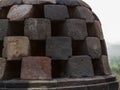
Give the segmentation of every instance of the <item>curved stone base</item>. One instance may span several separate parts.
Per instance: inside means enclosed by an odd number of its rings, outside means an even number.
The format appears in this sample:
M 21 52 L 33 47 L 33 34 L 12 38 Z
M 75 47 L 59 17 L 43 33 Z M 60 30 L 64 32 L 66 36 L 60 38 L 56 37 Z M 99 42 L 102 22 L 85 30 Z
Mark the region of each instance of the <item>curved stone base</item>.
M 46 80 L 6 80 L 0 81 L 0 90 L 118 90 L 119 85 L 114 76 L 98 76 L 94 78 L 88 78 L 74 79 L 70 79 L 66 78 L 62 79 Z

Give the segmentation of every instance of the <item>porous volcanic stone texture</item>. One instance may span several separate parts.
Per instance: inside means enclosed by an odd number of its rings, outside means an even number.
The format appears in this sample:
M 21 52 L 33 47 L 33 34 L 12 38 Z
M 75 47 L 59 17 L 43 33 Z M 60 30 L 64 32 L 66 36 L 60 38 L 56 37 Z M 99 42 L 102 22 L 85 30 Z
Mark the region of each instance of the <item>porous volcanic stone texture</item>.
M 51 59 L 47 57 L 24 57 L 22 61 L 21 77 L 21 79 L 37 79 L 35 80 L 40 79 L 51 79 Z
M 115 78 L 111 79 L 107 79 L 102 76 L 111 77 L 111 72 L 108 61 L 107 50 L 102 30 L 102 25 L 99 19 L 96 14 L 92 11 L 91 7 L 82 0 L 0 0 L 0 57 L 3 59 L 0 59 L 0 79 L 13 79 L 13 80 L 17 79 L 30 81 L 28 80 L 41 80 L 42 84 L 32 82 L 34 83 L 33 88 L 40 85 L 45 85 L 44 88 L 48 88 L 47 85 L 53 86 L 53 83 L 48 83 L 55 81 L 56 88 L 50 89 L 47 90 L 108 90 L 118 90 L 118 85 Z M 4 88 L 8 86 L 4 85 L 5 87 L 0 90 L 9 90 Z M 60 81 L 67 77 L 67 81 Z M 16 87 L 11 87 L 11 85 L 8 85 L 11 89 Z M 99 76 L 101 77 L 98 82 L 97 80 Z M 30 87 L 30 82 L 26 84 Z M 56 83 L 57 79 L 60 83 Z M 42 86 L 41 89 L 34 89 L 37 90 L 42 90 Z M 83 82 L 81 81 L 78 83 L 79 80 L 83 80 Z M 17 85 L 23 90 L 21 86 Z M 2 86 L 1 81 L 0 86 Z M 17 90 L 16 88 L 12 90 Z M 44 82 L 44 80 L 48 80 Z M 59 87 L 58 89 L 57 84 Z M 91 84 L 93 85 L 88 85 Z M 67 86 L 64 85 L 69 85 Z

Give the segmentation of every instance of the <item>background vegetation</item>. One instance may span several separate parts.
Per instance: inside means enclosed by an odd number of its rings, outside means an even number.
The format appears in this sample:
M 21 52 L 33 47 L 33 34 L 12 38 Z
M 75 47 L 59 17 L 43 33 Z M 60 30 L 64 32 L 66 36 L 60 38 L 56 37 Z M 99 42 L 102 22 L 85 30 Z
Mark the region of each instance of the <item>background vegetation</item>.
M 110 61 L 110 66 L 112 71 L 114 75 L 116 75 L 119 82 L 120 82 L 120 57 L 113 57 L 109 59 Z
M 108 49 L 109 59 L 111 69 L 114 75 L 116 75 L 119 82 L 120 82 L 120 43 L 116 43 L 118 44 L 106 44 L 108 45 Z

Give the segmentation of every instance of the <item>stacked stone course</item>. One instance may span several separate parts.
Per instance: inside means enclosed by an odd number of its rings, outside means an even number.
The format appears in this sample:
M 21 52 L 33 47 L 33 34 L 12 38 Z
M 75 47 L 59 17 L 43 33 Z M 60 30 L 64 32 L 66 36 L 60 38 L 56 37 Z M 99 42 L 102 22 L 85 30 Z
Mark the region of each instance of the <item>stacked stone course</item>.
M 1 78 L 0 84 L 1 90 L 27 90 L 27 88 L 32 88 L 29 90 L 39 90 L 43 89 L 48 90 L 69 90 L 67 89 L 74 90 L 118 90 L 118 84 L 114 76 L 112 76 L 108 61 L 106 45 L 102 31 L 101 24 L 97 16 L 93 12 L 89 5 L 84 2 L 85 1 L 79 0 L 1 0 L 0 3 L 0 57 L 1 55 L 0 62 L 0 80 Z M 15 80 L 8 81 L 12 79 Z

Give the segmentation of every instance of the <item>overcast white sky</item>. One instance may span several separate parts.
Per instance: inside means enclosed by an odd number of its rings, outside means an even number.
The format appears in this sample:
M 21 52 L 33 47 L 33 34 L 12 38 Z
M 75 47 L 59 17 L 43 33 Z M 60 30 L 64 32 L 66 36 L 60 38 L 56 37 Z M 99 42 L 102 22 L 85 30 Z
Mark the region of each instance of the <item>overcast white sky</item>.
M 119 42 L 120 44 L 120 9 L 119 11 L 120 7 L 120 0 L 82 0 L 89 4 L 92 8 L 93 10 L 97 15 L 100 19 L 102 23 L 102 26 L 106 42 L 111 43 L 117 43 Z

